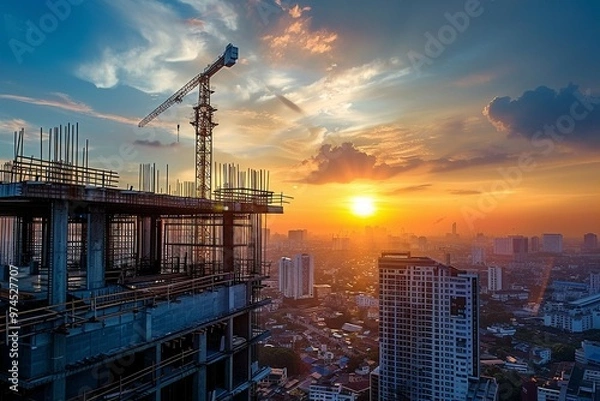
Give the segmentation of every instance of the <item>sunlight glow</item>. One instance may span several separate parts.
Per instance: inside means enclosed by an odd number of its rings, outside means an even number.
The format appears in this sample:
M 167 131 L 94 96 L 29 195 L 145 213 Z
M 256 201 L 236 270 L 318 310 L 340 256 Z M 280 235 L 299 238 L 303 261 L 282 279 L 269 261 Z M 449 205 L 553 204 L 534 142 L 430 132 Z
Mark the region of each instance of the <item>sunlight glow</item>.
M 375 208 L 374 203 L 372 198 L 368 197 L 353 197 L 351 205 L 351 209 L 353 214 L 360 217 L 367 217 L 373 215 L 375 212 Z

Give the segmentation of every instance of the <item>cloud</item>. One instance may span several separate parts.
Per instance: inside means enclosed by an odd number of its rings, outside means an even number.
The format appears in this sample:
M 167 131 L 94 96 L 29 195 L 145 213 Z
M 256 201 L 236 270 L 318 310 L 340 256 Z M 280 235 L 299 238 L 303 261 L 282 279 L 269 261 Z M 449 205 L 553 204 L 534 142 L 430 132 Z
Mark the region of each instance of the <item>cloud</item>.
M 491 153 L 483 152 L 483 154 L 472 157 L 459 158 L 455 159 L 451 158 L 443 158 L 433 159 L 426 162 L 429 166 L 431 172 L 437 172 L 441 173 L 464 169 L 496 164 L 501 164 L 511 160 L 514 157 L 503 153 Z
M 225 2 L 218 0 L 180 0 L 180 2 L 190 7 L 199 15 L 195 18 L 182 18 L 176 13 L 175 8 L 161 3 L 155 0 L 132 0 L 127 2 L 108 2 L 122 19 L 127 30 L 121 33 L 122 40 L 105 43 L 103 48 L 97 50 L 98 58 L 86 61 L 75 68 L 75 74 L 80 78 L 90 82 L 100 88 L 109 88 L 122 84 L 150 93 L 164 92 L 177 90 L 183 83 L 180 79 L 183 62 L 199 59 L 213 59 L 215 54 L 207 54 L 205 47 L 208 37 L 216 37 L 222 42 L 227 42 L 228 33 L 237 29 L 238 17 L 233 8 Z
M 466 196 L 470 195 L 474 195 L 481 194 L 481 191 L 473 190 L 467 190 L 457 189 L 455 190 L 450 190 L 449 192 L 454 195 Z
M 0 94 L 0 99 L 6 99 L 40 106 L 56 108 L 85 115 L 97 118 L 116 122 L 128 125 L 133 125 L 137 126 L 139 120 L 136 118 L 127 117 L 108 113 L 103 113 L 96 111 L 88 105 L 84 103 L 72 100 L 68 95 L 60 93 L 54 93 L 53 95 L 59 99 L 52 99 L 34 98 L 25 96 L 6 94 Z M 169 124 L 157 122 L 155 125 L 172 128 L 172 124 Z
M 494 126 L 500 131 L 506 132 L 511 136 L 520 136 L 530 139 L 540 138 L 542 134 L 547 135 L 546 130 L 549 126 L 561 140 L 572 144 L 600 146 L 600 99 L 581 93 L 577 85 L 571 84 L 557 91 L 544 86 L 524 92 L 520 97 L 513 99 L 507 96 L 494 98 L 484 109 L 483 113 Z
M 14 119 L 4 120 L 0 120 L 0 132 L 4 133 L 9 132 L 19 131 L 22 128 L 26 129 L 26 131 L 29 126 L 29 125 L 25 120 L 21 119 L 17 119 L 13 118 Z
M 175 142 L 167 143 L 169 144 L 164 144 L 157 140 L 134 140 L 133 144 L 147 147 L 156 148 L 166 148 L 175 147 L 179 146 L 179 143 Z
M 311 7 L 300 7 L 297 3 L 295 6 L 291 7 L 288 11 L 289 15 L 293 18 L 299 18 L 301 17 L 303 12 L 312 10 L 311 9 Z
M 303 162 L 304 166 L 315 167 L 305 178 L 299 181 L 313 184 L 338 183 L 347 183 L 359 179 L 384 180 L 393 176 L 408 168 L 404 166 L 391 166 L 384 163 L 378 163 L 376 157 L 363 152 L 355 148 L 352 143 L 344 143 L 340 146 L 333 146 L 329 144 L 322 145 L 317 154 L 310 159 Z
M 429 189 L 432 185 L 433 184 L 421 184 L 419 185 L 415 185 L 399 188 L 392 191 L 387 194 L 390 195 L 394 195 L 403 193 L 416 192 L 425 190 Z
M 313 55 L 318 55 L 328 53 L 333 49 L 333 45 L 338 37 L 337 33 L 332 32 L 325 29 L 311 30 L 311 18 L 300 18 L 299 16 L 290 20 L 286 20 L 286 24 L 275 33 L 263 36 L 262 40 L 268 44 L 272 58 L 279 60 L 285 60 L 299 53 L 303 53 Z
M 303 110 L 295 103 L 290 100 L 286 97 L 280 94 L 274 92 L 274 94 L 279 101 L 285 105 L 285 106 L 299 114 L 305 114 Z

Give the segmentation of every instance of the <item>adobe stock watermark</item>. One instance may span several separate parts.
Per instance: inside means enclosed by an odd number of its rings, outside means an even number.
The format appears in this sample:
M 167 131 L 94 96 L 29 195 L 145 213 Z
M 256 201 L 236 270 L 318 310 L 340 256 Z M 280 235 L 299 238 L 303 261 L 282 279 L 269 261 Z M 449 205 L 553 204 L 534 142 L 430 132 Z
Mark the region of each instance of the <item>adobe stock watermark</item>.
M 47 0 L 45 4 L 49 11 L 42 15 L 37 22 L 30 20 L 25 21 L 25 30 L 24 41 L 13 38 L 9 40 L 8 44 L 11 49 L 14 56 L 19 64 L 23 64 L 23 56 L 28 53 L 31 54 L 46 41 L 47 37 L 55 31 L 58 27 L 60 22 L 65 21 L 71 14 L 72 10 L 72 6 L 80 5 L 85 0 Z
M 10 362 L 8 370 L 8 380 L 10 383 L 9 389 L 15 393 L 19 393 L 19 333 L 20 329 L 19 322 L 19 315 L 18 304 L 19 300 L 18 267 L 9 264 L 9 307 L 7 315 L 7 344 Z
M 448 46 L 452 45 L 457 39 L 459 35 L 465 32 L 470 26 L 472 19 L 476 18 L 482 15 L 484 10 L 480 0 L 465 0 L 463 11 L 458 11 L 454 13 L 448 12 L 444 13 L 444 17 L 448 23 L 441 26 L 437 31 L 435 35 L 428 31 L 424 34 L 426 41 L 422 53 L 412 50 L 406 53 L 411 65 L 412 70 L 420 74 L 423 67 L 432 65 L 434 60 L 442 55 Z
M 489 188 L 479 188 L 480 195 L 475 205 L 462 207 L 461 212 L 464 220 L 471 231 L 475 230 L 475 221 L 484 218 L 498 207 L 499 201 L 507 197 L 512 189 L 521 184 L 524 174 L 533 170 L 537 167 L 533 153 L 524 151 L 519 155 L 516 165 L 506 168 L 498 168 L 499 178 L 492 183 Z M 552 125 L 544 125 L 542 129 L 535 132 L 530 139 L 531 148 L 541 149 L 541 155 L 547 156 L 556 148 L 556 142 L 560 142 L 575 132 L 577 122 L 585 119 L 596 107 L 600 106 L 600 98 L 591 97 L 591 92 L 589 88 L 583 95 L 579 90 L 574 93 L 576 99 L 570 106 L 568 112 L 558 117 Z

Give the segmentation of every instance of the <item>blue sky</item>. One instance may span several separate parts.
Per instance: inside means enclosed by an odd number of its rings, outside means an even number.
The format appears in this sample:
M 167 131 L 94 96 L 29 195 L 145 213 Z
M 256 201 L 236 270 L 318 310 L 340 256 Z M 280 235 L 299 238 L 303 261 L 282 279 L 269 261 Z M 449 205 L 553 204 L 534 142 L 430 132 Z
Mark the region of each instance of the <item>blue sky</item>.
M 349 222 L 341 208 L 354 193 L 373 196 L 382 212 L 371 223 L 430 233 L 440 229 L 432 223 L 447 215 L 466 230 L 505 233 L 515 226 L 537 233 L 547 229 L 577 234 L 600 229 L 590 225 L 590 216 L 597 217 L 600 117 L 598 66 L 600 62 L 600 3 L 596 1 L 383 1 L 331 0 L 326 1 L 224 0 L 134 1 L 51 0 L 47 1 L 4 1 L 0 9 L 0 160 L 12 158 L 12 131 L 24 126 L 29 134 L 25 153 L 36 154 L 39 129 L 79 121 L 81 136 L 91 140 L 90 160 L 98 167 L 119 167 L 122 185 L 137 183 L 138 163 L 156 162 L 161 170 L 168 163 L 172 179 L 193 180 L 193 133 L 189 121 L 196 91 L 141 130 L 136 123 L 211 62 L 232 42 L 241 49 L 238 64 L 220 72 L 212 79 L 219 126 L 214 130 L 215 161 L 271 170 L 272 188 L 296 197 L 285 216 L 275 219 L 276 229 L 308 224 L 308 229 L 336 231 Z M 583 96 L 589 101 L 575 110 L 586 114 L 565 134 L 534 136 L 546 124 L 569 123 L 569 108 Z M 509 183 L 502 172 L 518 165 L 524 153 L 535 160 L 535 168 L 521 169 L 521 179 Z M 322 200 L 315 223 L 305 222 L 316 197 Z M 117 159 L 123 143 L 135 146 L 135 156 Z M 547 220 L 547 212 L 561 210 L 554 223 Z M 180 143 L 176 143 L 176 124 L 181 126 Z M 493 200 L 493 207 L 485 207 L 486 197 Z

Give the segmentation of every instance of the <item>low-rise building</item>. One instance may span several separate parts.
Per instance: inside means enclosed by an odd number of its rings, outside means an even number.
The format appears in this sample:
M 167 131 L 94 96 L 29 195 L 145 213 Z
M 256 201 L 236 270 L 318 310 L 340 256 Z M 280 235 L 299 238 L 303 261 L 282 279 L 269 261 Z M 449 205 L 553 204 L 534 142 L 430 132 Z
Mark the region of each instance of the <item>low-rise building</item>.
M 546 305 L 544 313 L 544 325 L 561 329 L 575 333 L 600 328 L 600 294 L 595 294 L 566 303 L 555 303 Z
M 340 384 L 310 384 L 309 401 L 355 401 L 356 397 L 353 393 L 347 390 L 343 389 Z

